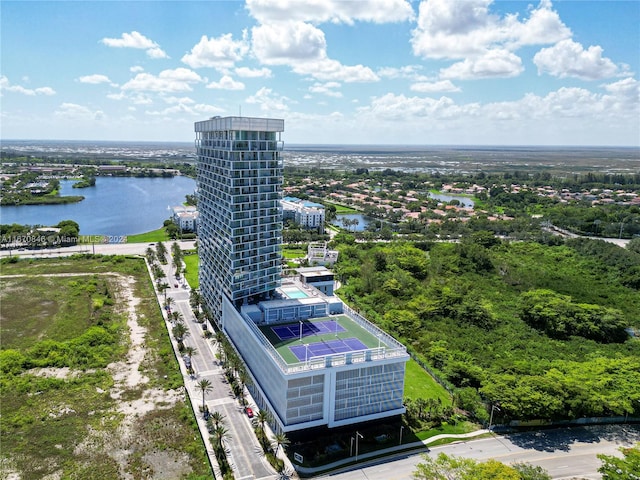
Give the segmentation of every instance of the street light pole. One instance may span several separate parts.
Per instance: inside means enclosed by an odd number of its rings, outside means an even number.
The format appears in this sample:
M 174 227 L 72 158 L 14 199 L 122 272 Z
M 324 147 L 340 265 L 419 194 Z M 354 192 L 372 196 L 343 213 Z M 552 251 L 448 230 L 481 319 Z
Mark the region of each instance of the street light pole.
M 356 431 L 356 447 L 355 460 L 357 463 L 358 459 L 358 439 L 363 437 L 360 433 Z
M 493 404 L 492 405 L 490 417 L 490 420 L 488 428 L 488 430 L 491 430 L 492 423 L 494 412 L 495 408 L 496 409 L 499 411 L 501 411 L 499 407 L 497 405 Z

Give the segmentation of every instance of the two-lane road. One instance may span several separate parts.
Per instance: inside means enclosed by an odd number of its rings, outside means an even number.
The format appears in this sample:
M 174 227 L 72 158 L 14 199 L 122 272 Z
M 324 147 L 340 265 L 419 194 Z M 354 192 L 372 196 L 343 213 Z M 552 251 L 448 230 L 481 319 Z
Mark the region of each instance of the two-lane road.
M 435 458 L 440 453 L 484 461 L 492 458 L 506 464 L 519 463 L 528 463 L 542 467 L 555 479 L 600 479 L 601 475 L 597 471 L 601 464 L 596 454 L 619 455 L 618 447 L 631 446 L 640 440 L 640 425 L 616 425 L 614 426 L 599 426 L 577 427 L 508 435 L 462 442 L 431 448 L 427 454 Z M 396 457 L 386 460 L 379 460 L 362 464 L 358 467 L 349 467 L 336 472 L 320 476 L 315 478 L 338 480 L 410 480 L 417 464 L 423 461 L 422 454 L 407 454 L 401 458 Z

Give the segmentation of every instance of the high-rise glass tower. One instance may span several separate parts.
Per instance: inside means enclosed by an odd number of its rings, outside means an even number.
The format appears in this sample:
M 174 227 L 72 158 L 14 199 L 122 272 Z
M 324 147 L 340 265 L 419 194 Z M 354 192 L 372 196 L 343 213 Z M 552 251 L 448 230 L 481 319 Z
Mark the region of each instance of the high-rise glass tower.
M 221 295 L 225 296 L 236 306 L 267 298 L 280 285 L 282 232 L 281 187 L 283 179 L 282 143 L 281 134 L 284 130 L 284 120 L 246 117 L 214 117 L 208 120 L 196 122 L 197 178 L 199 219 L 200 289 L 216 322 L 221 323 Z

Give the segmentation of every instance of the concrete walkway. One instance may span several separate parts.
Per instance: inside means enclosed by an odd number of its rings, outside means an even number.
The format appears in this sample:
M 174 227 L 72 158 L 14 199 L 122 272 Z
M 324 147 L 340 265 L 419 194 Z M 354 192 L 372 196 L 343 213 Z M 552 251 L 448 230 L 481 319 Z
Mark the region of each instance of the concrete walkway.
M 404 444 L 358 455 L 358 460 L 357 464 L 364 466 L 371 461 L 376 461 L 382 457 L 389 459 L 393 459 L 393 454 L 400 454 L 405 455 L 409 451 L 416 452 L 429 450 L 427 446 L 443 439 L 451 439 L 462 440 L 477 437 L 491 432 L 487 428 L 464 434 L 440 434 L 421 441 Z M 349 457 L 329 464 L 318 467 L 312 468 L 295 465 L 296 470 L 306 476 L 312 475 L 337 469 L 344 466 L 356 464 L 354 457 Z

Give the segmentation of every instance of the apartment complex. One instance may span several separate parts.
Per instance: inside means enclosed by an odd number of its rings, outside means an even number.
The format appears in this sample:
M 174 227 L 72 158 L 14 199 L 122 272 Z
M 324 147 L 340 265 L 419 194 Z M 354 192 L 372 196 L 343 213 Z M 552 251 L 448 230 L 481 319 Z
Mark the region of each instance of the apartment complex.
M 283 278 L 281 264 L 283 163 L 282 158 L 284 121 L 279 119 L 236 117 L 215 118 L 195 123 L 198 162 L 200 287 L 201 293 L 218 326 L 224 331 L 246 364 L 252 381 L 248 387 L 259 407 L 272 412 L 275 430 L 286 432 L 314 427 L 336 427 L 398 415 L 404 412 L 403 399 L 405 364 L 409 357 L 404 346 L 350 309 L 333 292 L 332 272 L 321 269 L 308 269 L 291 278 Z
M 197 207 L 193 206 L 186 206 L 180 205 L 172 207 L 172 220 L 177 224 L 181 231 L 186 232 L 197 232 L 198 214 Z
M 294 197 L 286 197 L 282 200 L 283 216 L 283 220 L 291 219 L 303 228 L 308 229 L 319 229 L 324 227 L 325 215 L 324 206 L 313 202 L 307 201 Z

